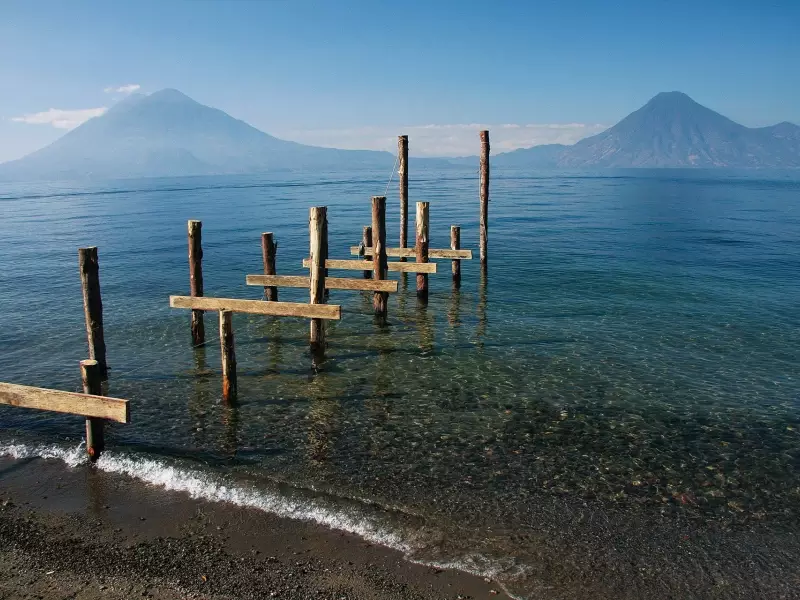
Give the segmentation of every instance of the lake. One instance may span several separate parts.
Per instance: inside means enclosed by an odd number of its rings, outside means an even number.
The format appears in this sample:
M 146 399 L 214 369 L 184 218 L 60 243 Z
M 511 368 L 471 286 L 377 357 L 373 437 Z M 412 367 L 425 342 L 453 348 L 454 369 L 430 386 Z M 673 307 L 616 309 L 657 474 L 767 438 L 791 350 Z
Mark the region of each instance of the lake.
M 452 566 L 498 578 L 517 597 L 554 597 L 562 581 L 584 590 L 619 590 L 634 597 L 690 596 L 711 589 L 721 597 L 748 589 L 761 598 L 774 578 L 797 577 L 800 470 L 800 174 L 779 172 L 641 171 L 558 174 L 496 169 L 492 172 L 488 277 L 482 278 L 477 260 L 462 262 L 462 289 L 452 290 L 449 261 L 438 261 L 427 307 L 417 304 L 413 274 L 390 297 L 388 326 L 375 324 L 368 293 L 332 290 L 329 302 L 342 305 L 343 320 L 328 325 L 327 361 L 315 373 L 308 353 L 308 321 L 235 314 L 240 399 L 234 407 L 222 404 L 216 314 L 206 314 L 207 347 L 192 350 L 188 311 L 169 309 L 168 295 L 189 293 L 186 220 L 203 220 L 205 295 L 259 299 L 264 288 L 245 286 L 245 274 L 261 273 L 260 232 L 276 233 L 278 274 L 302 274 L 301 261 L 308 253 L 308 208 L 328 206 L 330 258 L 346 258 L 370 220 L 370 196 L 386 192 L 388 173 L 366 172 L 136 180 L 81 184 L 17 184 L 0 187 L 0 315 L 0 381 L 78 391 L 80 359 L 87 358 L 77 247 L 98 245 L 110 379 L 108 394 L 131 400 L 132 424 L 109 427 L 106 453 L 96 467 L 213 500 L 229 501 L 335 527 L 402 550 L 413 561 Z M 430 247 L 449 247 L 449 225 L 461 225 L 462 247 L 478 250 L 478 169 L 412 170 L 409 214 L 415 201 L 430 201 Z M 0 406 L 0 454 L 56 457 L 79 467 L 82 419 Z M 387 242 L 396 247 L 400 229 L 396 177 L 387 187 Z M 281 288 L 280 300 L 308 302 L 308 291 Z

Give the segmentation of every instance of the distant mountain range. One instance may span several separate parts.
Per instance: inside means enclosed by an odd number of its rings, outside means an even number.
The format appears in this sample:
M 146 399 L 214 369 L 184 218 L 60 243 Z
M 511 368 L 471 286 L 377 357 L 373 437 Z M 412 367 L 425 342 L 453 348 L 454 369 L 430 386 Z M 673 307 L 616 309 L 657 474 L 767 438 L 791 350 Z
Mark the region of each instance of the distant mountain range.
M 584 168 L 684 167 L 773 168 L 800 168 L 800 127 L 787 122 L 764 128 L 747 128 L 699 104 L 681 92 L 659 93 L 645 105 L 606 131 L 584 139 L 570 146 L 556 144 L 537 146 L 498 155 L 492 164 L 527 167 Z
M 253 173 L 276 169 L 309 169 L 340 168 L 344 166 L 374 166 L 391 170 L 395 156 L 387 152 L 333 149 L 310 146 L 275 138 L 219 110 L 202 105 L 177 90 L 166 89 L 149 95 L 134 94 L 114 106 L 103 115 L 89 120 L 46 147 L 17 160 L 0 165 L 0 177 L 19 179 L 67 179 L 91 177 L 101 179 L 131 177 Z
M 137 94 L 129 97 L 100 116 L 89 120 L 46 147 L 20 159 L 0 164 L 0 179 L 20 180 L 141 177 L 255 173 L 278 169 L 341 169 L 368 167 L 391 169 L 395 157 L 389 152 L 332 149 L 310 146 L 275 138 L 219 110 L 204 106 L 178 91 L 166 89 L 147 96 Z M 493 156 L 492 165 L 532 168 L 677 167 L 800 168 L 800 127 L 787 122 L 765 128 L 747 128 L 697 103 L 681 92 L 662 93 L 609 129 L 570 146 L 555 144 L 538 146 Z M 457 159 L 412 159 L 433 165 L 472 164 L 476 157 Z

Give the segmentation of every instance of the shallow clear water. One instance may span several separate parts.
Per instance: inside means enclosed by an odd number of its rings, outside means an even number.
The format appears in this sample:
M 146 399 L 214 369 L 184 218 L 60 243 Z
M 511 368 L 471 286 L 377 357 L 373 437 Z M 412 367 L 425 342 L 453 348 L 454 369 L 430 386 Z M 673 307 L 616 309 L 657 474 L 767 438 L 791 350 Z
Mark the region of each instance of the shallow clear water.
M 632 529 L 627 537 L 647 545 L 648 532 L 677 523 L 702 531 L 786 530 L 797 525 L 800 499 L 800 179 L 792 173 L 669 171 L 557 175 L 494 170 L 491 190 L 489 278 L 482 279 L 477 261 L 464 261 L 462 290 L 452 291 L 449 261 L 439 261 L 427 308 L 417 305 L 412 275 L 390 299 L 388 328 L 373 323 L 369 294 L 333 290 L 329 302 L 342 305 L 343 319 L 329 326 L 327 360 L 318 374 L 311 371 L 307 321 L 234 315 L 240 396 L 235 408 L 221 405 L 215 312 L 206 314 L 207 348 L 191 350 L 187 312 L 168 308 L 168 295 L 188 293 L 186 220 L 203 219 L 205 293 L 209 296 L 260 298 L 262 289 L 243 285 L 245 274 L 261 272 L 260 232 L 273 230 L 279 243 L 278 273 L 299 274 L 308 249 L 308 207 L 327 204 L 331 258 L 346 258 L 370 218 L 370 195 L 384 193 L 387 173 L 339 173 L 128 181 L 115 183 L 14 185 L 0 189 L 0 314 L 0 381 L 70 389 L 79 387 L 78 361 L 87 357 L 76 248 L 99 246 L 111 394 L 132 400 L 132 424 L 110 429 L 110 450 L 213 477 L 373 520 L 413 557 L 431 562 L 466 561 L 477 570 L 496 571 L 519 594 L 534 593 L 542 583 L 543 547 L 591 548 L 595 514 Z M 430 201 L 431 247 L 448 247 L 450 224 L 462 225 L 462 247 L 477 249 L 477 177 L 473 169 L 412 172 L 410 199 Z M 81 419 L 1 407 L 0 444 L 20 440 L 74 445 L 82 437 Z M 390 245 L 397 245 L 399 213 L 395 182 L 391 183 L 387 214 Z M 307 301 L 308 291 L 281 288 L 281 300 Z

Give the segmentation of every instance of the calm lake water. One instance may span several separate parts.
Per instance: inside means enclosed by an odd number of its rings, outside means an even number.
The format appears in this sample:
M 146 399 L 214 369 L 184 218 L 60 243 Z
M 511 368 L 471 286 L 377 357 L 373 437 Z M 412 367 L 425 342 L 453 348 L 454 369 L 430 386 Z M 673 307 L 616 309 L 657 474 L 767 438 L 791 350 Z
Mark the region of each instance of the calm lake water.
M 384 194 L 388 173 L 336 173 L 124 181 L 111 183 L 0 186 L 0 315 L 0 381 L 76 390 L 80 384 L 78 361 L 87 356 L 76 248 L 98 245 L 109 365 L 109 394 L 131 400 L 132 424 L 110 427 L 107 454 L 97 466 L 213 500 L 224 500 L 322 522 L 401 549 L 412 559 L 490 574 L 520 597 L 577 597 L 577 593 L 626 597 L 770 597 L 782 584 L 798 590 L 800 476 L 800 175 L 788 173 L 738 173 L 664 170 L 565 175 L 494 170 L 491 193 L 488 279 L 481 279 L 478 261 L 464 262 L 462 290 L 451 289 L 449 260 L 430 279 L 430 304 L 418 306 L 412 276 L 390 297 L 388 327 L 373 323 L 370 294 L 333 290 L 329 302 L 342 305 L 343 319 L 329 326 L 327 360 L 318 374 L 310 370 L 307 321 L 234 315 L 240 396 L 236 407 L 222 405 L 216 313 L 206 314 L 207 348 L 191 349 L 188 311 L 169 309 L 168 295 L 189 293 L 186 220 L 203 220 L 205 295 L 258 299 L 263 288 L 245 286 L 245 274 L 261 272 L 260 232 L 273 231 L 278 242 L 278 273 L 302 275 L 301 260 L 308 254 L 308 208 L 327 205 L 331 258 L 346 258 L 370 218 L 370 195 Z M 449 247 L 449 225 L 462 225 L 462 247 L 477 249 L 477 172 L 467 169 L 411 171 L 412 202 L 430 201 L 431 247 Z M 82 434 L 82 419 L 2 407 L 0 411 L 0 450 L 7 454 L 60 456 L 73 465 Z M 396 179 L 388 187 L 388 244 L 398 245 L 399 207 Z M 308 291 L 281 288 L 281 300 L 308 301 Z

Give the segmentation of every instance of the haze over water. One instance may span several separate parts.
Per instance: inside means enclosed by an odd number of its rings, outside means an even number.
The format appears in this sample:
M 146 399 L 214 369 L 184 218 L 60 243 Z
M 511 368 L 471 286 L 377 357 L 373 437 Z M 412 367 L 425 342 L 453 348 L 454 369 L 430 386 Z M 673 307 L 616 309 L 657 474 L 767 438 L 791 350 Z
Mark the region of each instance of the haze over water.
M 0 190 L 0 310 L 7 320 L 0 333 L 2 381 L 75 390 L 86 348 L 77 260 L 78 246 L 98 245 L 110 379 L 109 395 L 130 399 L 132 424 L 110 428 L 105 467 L 208 497 L 305 515 L 402 548 L 411 558 L 495 574 L 516 594 L 559 596 L 559 588 L 627 595 L 762 592 L 776 579 L 797 580 L 800 485 L 800 247 L 800 177 L 780 172 L 636 171 L 573 174 L 531 173 L 495 169 L 492 174 L 488 281 L 481 281 L 477 260 L 463 262 L 461 292 L 451 290 L 449 261 L 439 261 L 427 308 L 417 306 L 413 275 L 389 301 L 389 328 L 374 325 L 369 294 L 332 290 L 329 302 L 342 305 L 343 320 L 329 326 L 327 361 L 317 375 L 310 370 L 307 321 L 234 315 L 240 398 L 236 408 L 221 405 L 216 313 L 206 314 L 207 348 L 191 350 L 188 311 L 168 309 L 168 295 L 188 293 L 186 220 L 202 219 L 206 296 L 260 298 L 262 289 L 243 285 L 246 273 L 261 273 L 260 232 L 276 233 L 279 274 L 302 274 L 301 261 L 308 253 L 308 207 L 328 205 L 330 258 L 346 258 L 370 218 L 370 196 L 384 193 L 388 173 L 371 172 L 133 180 L 92 184 L 13 184 Z M 462 247 L 477 249 L 478 182 L 474 168 L 412 171 L 410 200 L 430 201 L 431 247 L 448 247 L 450 224 L 462 225 Z M 0 450 L 11 446 L 75 448 L 83 437 L 81 419 L 0 407 Z M 397 180 L 389 186 L 387 225 L 389 245 L 398 244 Z M 280 300 L 308 301 L 307 290 L 280 289 Z

